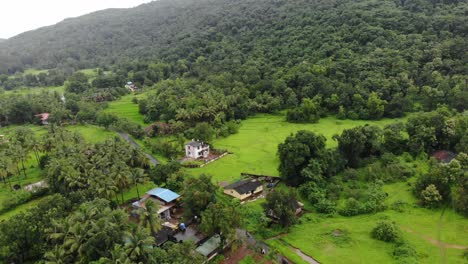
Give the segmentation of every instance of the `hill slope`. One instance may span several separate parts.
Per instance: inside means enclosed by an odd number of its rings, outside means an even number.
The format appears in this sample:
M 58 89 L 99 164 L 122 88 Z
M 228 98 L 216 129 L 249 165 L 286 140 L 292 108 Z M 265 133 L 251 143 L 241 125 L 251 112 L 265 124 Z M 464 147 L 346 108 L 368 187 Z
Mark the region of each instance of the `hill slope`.
M 463 52 L 468 26 L 464 17 L 467 7 L 466 3 L 430 1 L 423 0 L 391 1 L 308 0 L 294 1 L 278 0 L 274 1 L 260 0 L 160 0 L 129 9 L 110 9 L 63 21 L 55 25 L 21 34 L 0 44 L 0 72 L 13 72 L 27 67 L 48 68 L 65 65 L 79 68 L 110 64 L 116 61 L 157 58 L 167 60 L 187 59 L 193 61 L 200 55 L 215 55 L 218 61 L 228 56 L 248 55 L 286 64 L 295 64 L 302 61 L 343 56 L 350 52 L 366 54 L 378 48 L 404 49 L 409 45 L 417 48 L 419 52 L 437 47 L 441 47 L 444 58 L 452 61 L 451 70 L 461 70 L 460 56 Z M 354 43 L 356 47 L 343 51 L 349 43 Z

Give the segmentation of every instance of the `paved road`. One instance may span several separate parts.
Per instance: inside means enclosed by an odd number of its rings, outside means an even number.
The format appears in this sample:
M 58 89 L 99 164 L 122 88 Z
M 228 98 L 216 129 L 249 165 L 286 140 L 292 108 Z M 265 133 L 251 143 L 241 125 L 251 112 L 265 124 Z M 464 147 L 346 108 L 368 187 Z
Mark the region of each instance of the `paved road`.
M 117 133 L 134 147 L 137 148 L 141 149 L 141 146 L 136 143 L 130 136 L 131 135 L 121 132 L 117 132 Z M 151 163 L 151 164 L 155 165 L 155 166 L 160 164 L 160 162 L 155 158 L 151 155 L 145 152 L 144 152 L 147 157 Z

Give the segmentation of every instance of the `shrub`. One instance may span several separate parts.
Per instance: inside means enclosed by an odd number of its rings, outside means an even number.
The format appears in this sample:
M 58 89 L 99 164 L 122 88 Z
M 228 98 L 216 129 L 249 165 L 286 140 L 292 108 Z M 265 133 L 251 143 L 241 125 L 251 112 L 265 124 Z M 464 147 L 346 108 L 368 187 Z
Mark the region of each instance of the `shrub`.
M 361 213 L 361 209 L 362 205 L 359 201 L 353 198 L 348 198 L 348 200 L 347 200 L 344 208 L 341 208 L 338 213 L 344 216 L 352 216 L 357 215 Z
M 401 200 L 396 200 L 398 201 L 393 202 L 391 206 L 391 210 L 392 209 L 398 212 L 404 212 L 408 204 L 405 202 Z
M 408 243 L 403 241 L 404 242 L 401 242 L 397 243 L 393 251 L 393 257 L 398 260 L 399 263 L 418 263 L 417 258 L 417 253 L 415 249 L 409 244 Z
M 441 203 L 442 201 L 442 197 L 435 185 L 431 184 L 430 184 L 422 191 L 421 192 L 422 202 L 424 206 L 430 208 L 434 208 L 438 207 Z
M 32 194 L 29 192 L 21 190 L 22 191 L 15 191 L 13 195 L 9 196 L 9 198 L 3 202 L 3 206 L 1 207 L 1 211 L 7 211 L 17 206 L 25 203 L 32 199 Z
M 322 199 L 318 201 L 318 202 L 315 206 L 317 210 L 319 213 L 330 214 L 334 214 L 336 211 L 336 204 L 331 201 L 327 199 Z
M 371 235 L 374 239 L 380 240 L 386 242 L 394 242 L 399 238 L 400 234 L 398 227 L 396 226 L 394 222 L 387 221 L 383 221 L 378 223 L 376 227 L 372 230 Z
M 39 165 L 40 169 L 44 170 L 48 163 L 50 159 L 50 156 L 47 154 L 45 154 L 39 158 Z

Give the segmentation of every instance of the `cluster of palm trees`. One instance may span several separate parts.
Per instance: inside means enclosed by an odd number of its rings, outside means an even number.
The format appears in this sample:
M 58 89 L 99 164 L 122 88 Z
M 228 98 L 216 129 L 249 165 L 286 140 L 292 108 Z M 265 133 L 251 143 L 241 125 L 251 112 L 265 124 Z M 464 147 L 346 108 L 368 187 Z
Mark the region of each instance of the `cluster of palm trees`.
M 140 210 L 140 224 L 136 225 L 128 221 L 127 215 L 122 209 L 112 210 L 109 202 L 105 199 L 97 199 L 83 204 L 75 211 L 64 219 L 53 220 L 52 227 L 46 230 L 48 241 L 52 244 L 50 249 L 43 255 L 48 264 L 75 263 L 123 263 L 187 263 L 196 264 L 204 262 L 204 258 L 196 252 L 193 243 L 184 243 L 171 246 L 167 251 L 156 246 L 155 235 L 160 226 L 160 220 L 156 204 L 148 202 L 145 209 Z
M 92 145 L 87 144 L 81 139 L 77 139 L 75 142 L 71 139 L 65 141 L 65 144 L 57 143 L 53 144 L 54 148 L 49 154 L 49 161 L 46 167 L 46 173 L 49 185 L 55 191 L 64 194 L 86 189 L 92 191 L 96 197 L 105 198 L 109 200 L 115 199 L 118 202 L 125 203 L 124 192 L 131 186 L 137 186 L 138 199 L 140 195 L 138 185 L 145 182 L 147 178 L 145 171 L 149 165 L 148 159 L 141 150 L 130 146 L 127 142 L 118 137 L 114 137 L 103 142 Z M 65 132 L 60 136 L 68 137 Z M 118 195 L 120 193 L 120 202 Z
M 44 174 L 52 191 L 64 194 L 85 189 L 93 191 L 99 197 L 124 203 L 124 191 L 131 186 L 137 186 L 138 199 L 140 196 L 138 185 L 144 183 L 147 179 L 145 171 L 149 165 L 147 157 L 140 149 L 132 147 L 126 142 L 117 137 L 108 140 L 94 145 L 86 143 L 80 134 L 70 132 L 64 129 L 51 126 L 49 132 L 41 137 L 37 137 L 32 130 L 26 127 L 17 128 L 7 143 L 0 145 L 0 176 L 5 185 L 11 185 L 11 179 L 16 175 L 19 179 L 28 177 L 25 163 L 33 157 L 36 161 L 38 166 L 44 169 Z
M 7 184 L 11 187 L 11 179 L 15 174 L 20 180 L 22 176 L 26 179 L 28 177 L 25 164 L 30 158 L 32 152 L 33 154 L 38 166 L 40 161 L 40 154 L 43 150 L 39 139 L 36 137 L 31 129 L 26 127 L 18 127 L 7 141 L 0 144 L 0 176 L 3 183 Z

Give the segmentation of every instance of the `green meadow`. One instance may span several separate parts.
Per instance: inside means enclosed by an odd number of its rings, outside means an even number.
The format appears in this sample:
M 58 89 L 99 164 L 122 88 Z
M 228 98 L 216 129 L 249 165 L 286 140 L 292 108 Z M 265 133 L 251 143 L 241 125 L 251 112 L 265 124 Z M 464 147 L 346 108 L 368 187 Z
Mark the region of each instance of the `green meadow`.
M 407 183 L 400 183 L 385 185 L 385 190 L 389 195 L 388 204 L 393 200 L 398 199 L 410 204 L 402 213 L 389 209 L 379 213 L 362 215 L 351 217 L 336 216 L 328 217 L 319 214 L 311 213 L 302 216 L 299 224 L 292 227 L 286 235 L 267 241 L 269 245 L 287 254 L 294 254 L 294 248 L 298 248 L 304 253 L 312 257 L 321 263 L 398 263 L 392 255 L 394 244 L 376 240 L 370 237 L 371 231 L 378 221 L 386 219 L 393 221 L 399 226 L 403 239 L 416 250 L 419 263 L 467 263 L 461 256 L 464 252 L 463 248 L 468 248 L 468 220 L 450 209 L 429 210 L 415 206 L 415 200 Z M 448 245 L 442 246 L 439 241 Z
M 202 168 L 188 170 L 191 174 L 196 175 L 203 173 L 211 174 L 216 182 L 226 181 L 230 182 L 240 178 L 240 173 L 243 172 L 275 176 L 279 176 L 278 168 L 279 164 L 279 160 L 276 154 L 278 145 L 284 141 L 286 137 L 300 130 L 310 130 L 325 136 L 327 140 L 327 146 L 331 148 L 337 146 L 337 142 L 332 139 L 333 135 L 339 134 L 345 129 L 367 124 L 382 126 L 404 119 L 384 119 L 377 121 L 347 120 L 340 120 L 332 116 L 320 119 L 319 123 L 313 124 L 294 124 L 286 122 L 284 115 L 271 115 L 264 114 L 257 115 L 241 122 L 239 132 L 226 138 L 221 138 L 213 140 L 213 147 L 219 149 L 226 149 L 233 153 Z
M 133 103 L 132 100 L 135 96 L 139 99 L 147 97 L 145 94 L 129 94 L 124 96 L 123 96 L 118 100 L 109 102 L 108 107 L 104 111 L 108 113 L 113 113 L 122 118 L 126 118 L 143 126 L 144 127 L 148 125 L 144 123 L 144 116 L 139 113 L 138 104 Z
M 60 93 L 60 94 L 64 92 L 64 86 L 51 86 L 47 87 L 39 87 L 35 88 L 31 87 L 18 88 L 13 90 L 3 91 L 5 92 L 0 93 L 0 97 L 2 94 L 7 95 L 12 95 L 10 94 L 18 95 L 37 94 L 51 92 L 56 92 Z

